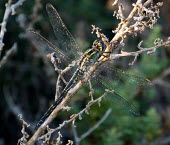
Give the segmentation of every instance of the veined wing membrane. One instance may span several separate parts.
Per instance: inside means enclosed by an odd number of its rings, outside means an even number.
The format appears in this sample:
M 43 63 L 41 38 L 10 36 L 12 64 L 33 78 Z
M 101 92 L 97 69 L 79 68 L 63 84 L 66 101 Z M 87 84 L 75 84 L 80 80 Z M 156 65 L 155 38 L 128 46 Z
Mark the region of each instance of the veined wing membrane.
M 100 68 L 102 69 L 97 73 L 100 73 L 100 71 L 104 71 L 100 76 L 102 79 L 103 77 L 105 81 L 106 79 L 110 84 L 114 79 L 114 81 L 118 81 L 121 86 L 121 84 L 124 85 L 126 84 L 133 85 L 129 87 L 133 87 L 135 88 L 140 87 L 147 87 L 152 85 L 151 81 L 143 77 L 129 73 L 126 72 L 120 69 L 115 68 L 112 63 L 108 62 L 105 64 L 103 64 Z
M 78 53 L 80 52 L 79 47 L 72 35 L 67 28 L 63 22 L 60 16 L 57 11 L 51 4 L 47 4 L 46 7 L 47 12 L 52 26 L 54 31 L 54 33 L 56 37 L 56 41 L 58 45 L 58 47 L 64 51 L 65 50 L 67 50 L 67 52 L 70 56 L 71 58 L 76 57 L 76 59 L 79 58 L 79 54 Z
M 122 95 L 130 99 L 131 94 L 135 94 L 133 93 L 140 87 L 146 87 L 150 86 L 151 82 L 149 80 L 137 75 L 130 74 L 123 71 L 119 69 L 115 68 L 112 67 L 112 64 L 110 64 L 106 63 L 106 64 L 101 65 L 99 70 L 94 73 L 94 77 L 92 78 L 92 82 L 95 86 L 94 85 L 94 89 L 97 92 L 103 93 L 105 89 L 109 89 L 110 90 L 106 97 L 109 101 L 117 104 L 122 107 L 122 108 L 131 112 L 132 112 L 137 115 L 139 113 L 133 104 L 121 95 L 118 92 L 117 94 L 118 89 L 120 92 L 120 88 L 123 89 L 124 95 Z M 116 85 L 113 83 L 118 82 Z M 113 90 L 115 91 L 112 91 Z
M 117 93 L 116 91 L 112 90 L 110 90 L 107 97 L 108 97 L 108 99 L 112 101 L 113 102 L 114 102 L 119 105 L 121 106 L 119 107 L 122 107 L 127 110 L 136 115 L 140 115 L 140 114 L 135 106 L 128 100 L 122 96 Z
M 58 48 L 45 38 L 43 36 L 32 30 L 30 30 L 28 31 L 31 36 L 32 38 L 33 36 L 33 42 L 40 53 L 42 53 L 46 55 L 50 53 L 55 52 L 58 58 L 59 57 L 61 59 L 69 59 L 69 58 L 63 51 Z
M 107 100 L 108 101 L 112 104 L 110 105 L 115 105 L 115 104 L 119 106 L 120 109 L 127 110 L 127 114 L 129 111 L 132 115 L 133 112 L 134 115 L 138 115 L 140 114 L 134 105 L 127 99 L 118 94 L 113 88 L 109 87 L 108 82 L 103 81 L 102 79 L 97 76 L 96 75 L 93 79 L 92 77 L 92 85 L 94 89 L 94 92 L 98 94 L 99 93 L 101 94 L 105 92 L 106 89 L 107 91 L 108 92 L 106 96 Z

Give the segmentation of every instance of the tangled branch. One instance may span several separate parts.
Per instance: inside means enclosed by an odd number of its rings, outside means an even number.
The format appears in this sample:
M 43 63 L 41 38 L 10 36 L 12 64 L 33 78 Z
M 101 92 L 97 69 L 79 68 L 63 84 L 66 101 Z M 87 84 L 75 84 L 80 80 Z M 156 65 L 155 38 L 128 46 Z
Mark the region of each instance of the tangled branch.
M 78 117 L 81 121 L 82 117 L 83 112 L 84 113 L 89 114 L 88 110 L 90 110 L 90 108 L 93 104 L 98 103 L 100 107 L 100 103 L 103 98 L 107 95 L 108 91 L 107 89 L 106 91 L 103 95 L 98 98 L 94 100 L 92 100 L 89 102 L 88 103 L 85 108 L 78 113 L 71 116 L 70 115 L 70 119 L 65 121 L 61 124 L 59 125 L 60 126 L 54 129 L 51 129 L 48 133 L 38 138 L 38 140 L 42 140 L 47 136 L 48 136 L 58 130 L 59 130 L 66 125 L 67 125 L 67 124 L 72 122 L 73 126 L 75 122 Z M 109 112 L 110 114 L 110 111 Z

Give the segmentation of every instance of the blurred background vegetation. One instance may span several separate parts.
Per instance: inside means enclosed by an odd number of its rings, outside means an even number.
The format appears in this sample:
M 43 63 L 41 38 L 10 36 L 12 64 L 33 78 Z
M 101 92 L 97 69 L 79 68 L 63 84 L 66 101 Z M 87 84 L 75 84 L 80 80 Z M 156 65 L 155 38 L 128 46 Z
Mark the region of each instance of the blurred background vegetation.
M 91 23 L 101 28 L 103 33 L 110 39 L 115 35 L 111 32 L 116 28 L 119 21 L 111 15 L 116 8 L 112 6 L 113 0 L 45 0 L 35 4 L 35 1 L 26 1 L 22 6 L 17 9 L 17 14 L 9 18 L 7 26 L 7 31 L 4 40 L 5 45 L 1 59 L 12 46 L 17 42 L 17 50 L 6 62 L 0 69 L 0 108 L 1 112 L 0 119 L 0 145 L 10 144 L 14 145 L 21 136 L 21 123 L 17 115 L 22 114 L 24 119 L 32 126 L 27 131 L 31 136 L 34 132 L 33 128 L 43 114 L 54 100 L 55 90 L 55 83 L 57 78 L 57 74 L 54 69 L 50 61 L 44 61 L 37 51 L 35 47 L 27 36 L 26 31 L 29 26 L 31 29 L 38 30 L 44 36 L 52 41 L 54 37 L 51 26 L 46 13 L 45 7 L 46 3 L 51 3 L 58 11 L 64 22 L 75 38 L 83 51 L 90 47 L 92 43 L 96 38 L 95 34 L 91 34 Z M 137 62 L 132 66 L 127 65 L 132 61 L 132 58 L 127 58 L 116 60 L 115 66 L 128 72 L 148 78 L 153 82 L 153 86 L 148 89 L 143 90 L 138 87 L 138 92 L 134 92 L 133 86 L 126 88 L 118 84 L 116 87 L 119 93 L 132 100 L 142 114 L 139 116 L 130 115 L 118 108 L 112 103 L 103 102 L 100 107 L 96 104 L 90 109 L 90 115 L 82 115 L 83 119 L 76 122 L 78 134 L 81 135 L 94 125 L 100 120 L 108 108 L 112 108 L 112 112 L 106 120 L 92 134 L 82 141 L 82 145 L 102 144 L 109 145 L 162 145 L 170 144 L 170 57 L 170 47 L 165 48 L 160 48 L 152 55 L 148 55 L 144 54 L 139 57 Z M 165 0 L 160 14 L 160 18 L 158 22 L 152 30 L 147 29 L 141 34 L 134 38 L 130 37 L 127 39 L 124 47 L 125 51 L 133 51 L 137 50 L 137 44 L 144 39 L 143 47 L 150 47 L 154 45 L 153 43 L 156 38 L 167 38 L 169 35 L 170 26 L 169 22 L 170 18 L 169 0 Z M 69 105 L 74 107 L 76 112 L 83 108 L 90 99 L 88 95 L 89 88 L 84 86 L 70 101 Z M 69 118 L 68 112 L 61 112 L 50 126 L 56 127 L 65 120 Z M 61 130 L 63 136 L 63 140 L 74 139 L 71 128 L 69 125 Z M 122 0 L 122 2 L 125 7 L 125 13 L 128 14 L 131 8 L 134 0 L 130 1 Z M 2 21 L 5 7 L 6 0 L 0 0 L 0 21 Z M 33 16 L 33 6 L 37 11 L 36 17 Z M 56 139 L 57 134 L 53 134 L 53 139 Z M 131 91 L 133 95 L 127 96 Z M 14 3 L 18 0 L 13 0 Z

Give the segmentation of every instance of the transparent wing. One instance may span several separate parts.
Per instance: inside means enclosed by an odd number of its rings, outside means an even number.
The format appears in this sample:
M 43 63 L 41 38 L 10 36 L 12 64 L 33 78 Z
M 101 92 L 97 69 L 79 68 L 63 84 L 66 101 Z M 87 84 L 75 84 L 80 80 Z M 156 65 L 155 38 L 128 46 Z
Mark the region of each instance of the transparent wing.
M 93 89 L 94 87 L 94 92 L 98 94 L 99 92 L 99 94 L 103 94 L 105 91 L 106 89 L 107 91 L 108 92 L 106 96 L 107 100 L 108 101 L 112 104 L 110 105 L 117 105 L 119 108 L 131 113 L 135 114 L 133 115 L 138 115 L 140 114 L 134 105 L 127 99 L 123 97 L 114 90 L 113 88 L 109 87 L 108 82 L 101 80 L 101 78 L 94 76 L 96 77 L 93 77 L 91 81 L 92 83 Z
M 119 107 L 122 107 L 127 110 L 136 115 L 140 115 L 140 114 L 135 106 L 128 100 L 122 96 L 118 94 L 118 93 L 114 91 L 110 91 L 108 94 L 108 96 L 107 96 L 109 100 L 114 102 L 119 105 L 121 106 Z
M 77 53 L 82 52 L 79 49 L 78 45 L 73 37 L 66 27 L 57 11 L 51 4 L 47 4 L 46 7 L 47 12 L 52 26 L 57 40 L 56 41 L 58 45 L 58 47 L 64 51 L 65 50 L 67 50 L 67 54 L 68 52 L 71 58 L 77 57 L 76 58 L 78 57 L 79 59 L 79 54 Z
M 120 69 L 115 68 L 112 63 L 108 62 L 107 63 L 102 65 L 97 73 L 100 74 L 100 78 L 104 80 L 108 80 L 106 81 L 113 84 L 113 80 L 117 82 L 120 85 L 124 87 L 125 85 L 128 86 L 133 87 L 135 89 L 139 87 L 147 87 L 152 85 L 151 81 L 141 76 L 129 73 L 126 72 Z
M 106 63 L 106 64 L 101 65 L 99 69 L 96 71 L 91 79 L 92 84 L 95 91 L 98 92 L 103 93 L 104 90 L 107 89 L 111 90 L 107 95 L 108 100 L 113 103 L 117 104 L 125 110 L 127 110 L 134 113 L 135 114 L 139 114 L 139 113 L 133 104 L 129 101 L 127 100 L 129 99 L 135 94 L 140 87 L 147 87 L 147 88 L 151 86 L 151 82 L 147 79 L 137 75 L 131 74 L 116 68 L 112 67 L 114 65 L 110 63 Z M 117 92 L 121 92 L 122 93 L 117 93 Z M 126 98 L 122 97 L 125 96 Z
M 37 48 L 39 52 L 45 55 L 49 54 L 50 53 L 55 52 L 58 58 L 59 57 L 61 59 L 69 59 L 69 57 L 61 50 L 54 45 L 49 41 L 42 36 L 36 32 L 32 30 L 29 30 L 28 32 L 31 37 L 32 37 L 33 43 L 34 43 L 36 48 Z

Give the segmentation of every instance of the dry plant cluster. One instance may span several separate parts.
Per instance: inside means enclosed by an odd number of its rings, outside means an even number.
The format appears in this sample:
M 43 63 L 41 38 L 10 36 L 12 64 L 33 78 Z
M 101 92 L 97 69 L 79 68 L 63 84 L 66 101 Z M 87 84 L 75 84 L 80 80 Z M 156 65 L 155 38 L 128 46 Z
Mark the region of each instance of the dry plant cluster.
M 100 106 L 101 99 L 105 97 L 110 90 L 105 90 L 105 93 L 97 99 L 91 99 L 88 103 L 85 108 L 78 113 L 71 116 L 69 120 L 66 120 L 57 127 L 53 129 L 49 128 L 48 126 L 53 119 L 54 119 L 61 110 L 70 110 L 70 107 L 65 106 L 69 99 L 73 97 L 73 96 L 85 83 L 89 81 L 90 77 L 99 66 L 104 62 L 117 59 L 121 57 L 134 57 L 134 60 L 129 65 L 133 65 L 137 59 L 140 54 L 145 53 L 149 55 L 154 53 L 158 47 L 167 46 L 170 44 L 170 37 L 165 41 L 159 38 L 155 40 L 153 47 L 147 48 L 142 47 L 142 40 L 138 46 L 138 51 L 131 52 L 127 52 L 123 50 L 118 54 L 106 53 L 108 57 L 101 56 L 98 62 L 92 65 L 88 72 L 84 75 L 83 79 L 78 82 L 75 87 L 70 90 L 67 95 L 61 103 L 51 114 L 46 120 L 40 127 L 39 129 L 35 131 L 31 138 L 26 132 L 25 129 L 29 126 L 20 115 L 20 119 L 22 122 L 22 138 L 19 139 L 18 144 L 24 144 L 29 145 L 33 144 L 37 141 L 42 141 L 42 145 L 43 144 L 49 143 L 51 135 L 55 132 L 58 132 L 58 137 L 55 143 L 52 144 L 61 144 L 62 135 L 59 130 L 66 125 L 70 123 L 72 124 L 73 132 L 75 138 L 75 142 L 77 145 L 80 144 L 81 140 L 88 136 L 91 132 L 95 130 L 107 117 L 110 113 L 112 109 L 108 109 L 105 114 L 101 119 L 94 127 L 90 129 L 80 137 L 78 135 L 75 127 L 75 123 L 77 119 L 82 119 L 82 114 L 84 113 L 89 114 L 90 107 L 94 104 L 98 102 Z M 98 38 L 101 38 L 103 42 L 107 45 L 106 52 L 114 52 L 114 50 L 124 46 L 124 42 L 127 37 L 131 36 L 135 37 L 136 36 L 147 28 L 152 29 L 154 25 L 159 17 L 159 8 L 163 5 L 162 1 L 155 4 L 152 0 L 148 0 L 144 2 L 144 0 L 137 0 L 137 2 L 132 4 L 133 8 L 126 18 L 124 14 L 124 9 L 123 5 L 118 0 L 114 0 L 116 1 L 112 4 L 117 6 L 118 10 L 114 12 L 114 16 L 121 21 L 120 22 L 115 30 L 111 31 L 115 34 L 113 38 L 109 41 L 106 35 L 101 32 L 101 29 L 92 25 L 92 33 L 96 34 Z M 3 21 L 1 24 L 0 37 L 0 55 L 3 50 L 5 45 L 3 42 L 3 39 L 6 31 L 6 27 L 8 19 L 11 15 L 15 14 L 15 9 L 22 5 L 25 0 L 19 0 L 16 4 L 11 4 L 11 0 L 9 0 L 7 4 L 6 3 L 6 8 Z M 64 70 L 60 71 L 55 63 L 53 54 L 51 59 L 56 71 L 60 73 L 59 74 L 56 85 L 56 93 L 57 95 L 59 83 L 62 78 L 62 74 L 66 73 L 70 67 L 76 64 L 71 64 Z M 0 62 L 0 67 L 2 67 L 8 59 L 8 58 L 17 47 L 15 43 L 14 45 L 3 57 Z M 41 18 L 36 18 L 37 9 L 33 9 L 33 14 L 31 18 L 32 22 L 27 28 L 32 29 L 35 22 Z M 36 4 L 35 8 L 41 8 L 40 0 L 36 0 Z M 20 22 L 20 26 L 25 30 L 25 25 L 24 21 L 25 20 L 21 21 L 17 20 Z M 72 145 L 74 141 L 68 140 L 67 145 Z M 92 86 L 90 86 L 91 89 L 90 96 L 92 96 Z M 44 134 L 44 130 L 47 130 L 47 133 Z M 22 15 L 19 19 L 23 19 Z

